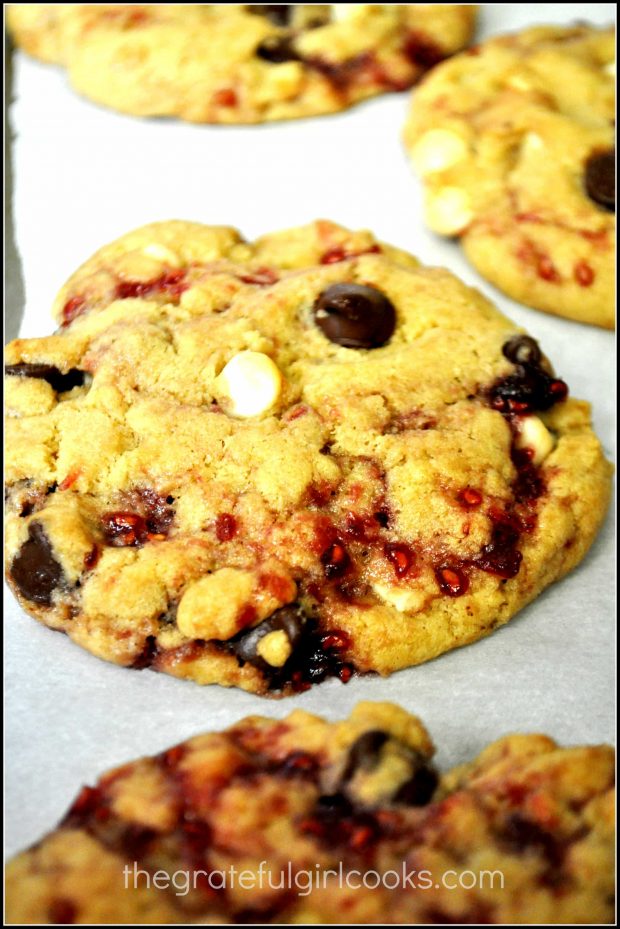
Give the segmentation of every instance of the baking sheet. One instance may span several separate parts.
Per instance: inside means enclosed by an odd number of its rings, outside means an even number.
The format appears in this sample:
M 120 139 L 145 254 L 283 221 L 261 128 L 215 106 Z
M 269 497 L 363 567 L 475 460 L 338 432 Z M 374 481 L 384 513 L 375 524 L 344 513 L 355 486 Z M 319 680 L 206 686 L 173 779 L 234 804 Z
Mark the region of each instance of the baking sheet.
M 500 295 L 466 264 L 456 244 L 439 240 L 423 228 L 419 186 L 410 171 L 399 141 L 408 95 L 385 96 L 340 115 L 262 127 L 209 127 L 184 125 L 171 120 L 145 121 L 115 114 L 80 99 L 69 90 L 63 73 L 15 54 L 15 103 L 10 114 L 15 134 L 15 225 L 26 290 L 22 336 L 52 332 L 49 310 L 53 296 L 66 277 L 98 247 L 133 227 L 155 220 L 177 218 L 236 225 L 249 237 L 325 216 L 353 228 L 365 227 L 431 263 L 445 265 L 486 293 L 539 340 L 575 396 L 592 401 L 596 428 L 612 458 L 614 415 L 614 335 L 527 309 Z M 78 789 L 109 767 L 143 754 L 153 753 L 205 729 L 223 727 L 251 712 L 281 718 L 296 706 L 334 718 L 344 716 L 359 699 L 395 700 L 424 718 L 436 742 L 441 766 L 462 761 L 505 732 L 544 730 L 565 744 L 613 739 L 614 540 L 611 516 L 582 566 L 488 639 L 387 679 L 369 676 L 344 685 L 331 681 L 295 698 L 275 702 L 215 686 L 204 688 L 147 671 L 133 672 L 105 664 L 23 614 L 9 592 L 6 598 L 6 846 L 9 854 L 32 842 L 55 824 Z M 480 37 L 538 22 L 613 21 L 614 4 L 492 4 L 481 7 Z

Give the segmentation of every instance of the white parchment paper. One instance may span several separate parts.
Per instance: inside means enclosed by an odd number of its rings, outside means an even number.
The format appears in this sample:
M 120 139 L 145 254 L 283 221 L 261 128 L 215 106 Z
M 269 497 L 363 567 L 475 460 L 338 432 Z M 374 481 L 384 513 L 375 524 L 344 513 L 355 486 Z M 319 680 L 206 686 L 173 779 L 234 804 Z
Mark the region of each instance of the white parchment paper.
M 611 333 L 544 315 L 516 304 L 499 294 L 468 266 L 456 244 L 441 241 L 425 230 L 420 216 L 420 187 L 408 167 L 400 140 L 408 95 L 388 95 L 340 115 L 262 127 L 208 127 L 126 117 L 81 100 L 69 89 L 63 72 L 16 55 L 16 101 L 11 114 L 15 133 L 15 212 L 17 244 L 22 258 L 27 302 L 21 334 L 34 337 L 52 331 L 48 307 L 64 279 L 98 247 L 128 230 L 152 220 L 179 218 L 238 226 L 248 238 L 324 216 L 354 228 L 370 228 L 381 238 L 411 251 L 426 262 L 444 265 L 495 299 L 501 309 L 538 338 L 573 394 L 593 402 L 595 425 L 609 456 L 613 457 L 614 393 L 614 338 Z M 395 700 L 422 716 L 435 740 L 441 766 L 463 760 L 509 730 L 543 730 L 565 743 L 608 741 L 613 737 L 614 572 L 613 527 L 609 518 L 590 554 L 572 575 L 546 592 L 503 629 L 483 641 L 387 679 L 363 678 L 344 686 L 334 680 L 296 698 L 274 702 L 215 686 L 204 688 L 147 671 L 133 672 L 101 662 L 25 615 L 8 592 L 6 600 L 7 852 L 14 853 L 53 827 L 80 786 L 114 764 L 160 750 L 205 729 L 223 727 L 251 712 L 280 718 L 297 706 L 334 718 L 344 716 L 359 699 Z M 492 4 L 481 8 L 480 37 L 538 22 L 613 21 L 614 4 Z

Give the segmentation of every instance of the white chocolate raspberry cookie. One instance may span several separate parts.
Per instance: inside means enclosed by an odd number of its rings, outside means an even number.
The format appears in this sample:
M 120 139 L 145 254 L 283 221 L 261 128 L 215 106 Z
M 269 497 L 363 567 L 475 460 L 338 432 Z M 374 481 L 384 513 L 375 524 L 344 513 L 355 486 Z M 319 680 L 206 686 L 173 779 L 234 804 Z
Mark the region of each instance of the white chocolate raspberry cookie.
M 250 716 L 224 732 L 200 735 L 154 757 L 140 759 L 104 774 L 94 787 L 83 787 L 58 828 L 7 864 L 7 919 L 10 924 L 321 924 L 600 924 L 614 921 L 614 752 L 608 745 L 561 748 L 545 735 L 508 735 L 487 746 L 475 760 L 440 775 L 432 763 L 433 745 L 421 722 L 393 704 L 360 703 L 347 720 L 333 724 L 298 709 L 283 721 Z
M 534 27 L 517 34 L 494 38 L 436 68 L 415 93 L 404 135 L 413 166 L 424 182 L 427 224 L 438 234 L 460 238 L 467 256 L 484 277 L 515 299 L 547 312 L 608 328 L 615 326 L 615 31 L 580 25 L 572 27 Z
M 252 123 L 335 112 L 377 94 L 409 88 L 431 66 L 467 45 L 474 29 L 475 7 L 466 5 L 375 5 L 353 4 L 326 5 L 14 4 L 8 10 L 8 25 L 17 43 L 38 58 L 65 66 L 73 88 L 88 98 L 112 108 L 139 116 L 177 116 L 195 123 Z
M 13 341 L 7 348 L 7 566 L 9 582 L 26 610 L 101 658 L 136 668 L 148 666 L 202 683 L 233 685 L 263 694 L 293 693 L 333 675 L 346 682 L 355 673 L 390 673 L 486 635 L 580 561 L 594 537 L 607 506 L 610 471 L 590 426 L 588 405 L 571 398 L 534 340 L 522 334 L 485 299 L 443 269 L 421 267 L 415 259 L 362 233 L 321 221 L 245 243 L 233 229 L 172 221 L 144 227 L 103 248 L 69 280 L 54 303 L 59 332 L 46 338 Z

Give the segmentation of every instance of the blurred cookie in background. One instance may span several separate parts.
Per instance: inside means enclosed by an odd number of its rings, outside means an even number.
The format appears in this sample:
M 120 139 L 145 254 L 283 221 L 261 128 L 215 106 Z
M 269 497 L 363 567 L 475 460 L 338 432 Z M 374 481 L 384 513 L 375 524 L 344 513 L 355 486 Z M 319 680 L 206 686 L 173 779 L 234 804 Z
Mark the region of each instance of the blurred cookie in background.
M 475 759 L 441 774 L 433 763 L 434 747 L 421 721 L 395 704 L 358 703 L 348 719 L 334 723 L 298 709 L 281 721 L 252 715 L 224 731 L 201 734 L 158 755 L 130 762 L 103 775 L 95 785 L 82 788 L 58 828 L 8 863 L 6 886 L 8 923 L 155 924 L 221 923 L 284 924 L 556 924 L 613 922 L 614 912 L 614 751 L 605 745 L 563 748 L 543 734 L 510 734 L 487 746 Z
M 139 116 L 175 116 L 198 123 L 253 123 L 336 112 L 377 94 L 409 88 L 433 65 L 467 45 L 476 23 L 474 5 L 377 5 L 355 4 L 319 5 L 152 5 L 14 4 L 8 10 L 7 23 L 16 43 L 37 58 L 66 67 L 72 86 L 82 95 L 113 109 Z
M 427 224 L 440 235 L 459 237 L 468 258 L 484 277 L 514 299 L 543 311 L 613 329 L 615 312 L 615 29 L 581 25 L 538 27 L 492 39 L 437 67 L 414 93 L 404 139 L 413 165 L 425 186 Z

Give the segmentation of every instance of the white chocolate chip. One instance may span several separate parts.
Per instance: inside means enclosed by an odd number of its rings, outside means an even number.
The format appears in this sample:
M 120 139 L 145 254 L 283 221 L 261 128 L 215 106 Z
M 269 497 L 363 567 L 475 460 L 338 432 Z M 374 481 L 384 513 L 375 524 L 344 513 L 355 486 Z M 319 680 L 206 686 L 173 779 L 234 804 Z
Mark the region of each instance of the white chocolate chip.
M 228 410 L 232 415 L 245 418 L 259 415 L 269 410 L 276 403 L 282 388 L 282 376 L 277 366 L 270 357 L 260 352 L 246 350 L 238 353 L 228 362 L 216 380 L 216 386 L 229 402 Z
M 257 644 L 256 649 L 257 654 L 272 667 L 281 667 L 286 663 L 292 652 L 292 647 L 289 638 L 284 630 L 277 630 L 267 634 L 260 639 Z
M 330 5 L 331 17 L 331 22 L 341 22 L 363 14 L 369 5 L 365 4 L 345 3 L 336 4 Z
M 426 596 L 419 590 L 414 590 L 396 587 L 378 582 L 372 585 L 374 592 L 383 600 L 395 608 L 399 612 L 415 612 L 421 608 L 425 602 Z
M 518 74 L 510 75 L 506 82 L 509 87 L 515 90 L 522 91 L 528 91 L 532 89 L 532 85 L 530 81 L 522 75 Z
M 182 263 L 179 257 L 173 252 L 165 246 L 159 243 L 151 243 L 143 248 L 142 250 L 145 255 L 158 261 L 160 261 L 172 267 L 180 267 Z
M 442 129 L 432 129 L 421 136 L 415 145 L 411 154 L 413 164 L 418 173 L 422 176 L 447 169 L 465 158 L 468 152 L 468 146 L 463 138 L 450 130 Z
M 432 230 L 442 235 L 450 236 L 459 234 L 468 226 L 474 216 L 469 195 L 461 188 L 451 186 L 441 188 L 436 191 L 428 191 L 425 204 L 425 213 L 426 221 Z
M 554 438 L 539 417 L 532 415 L 518 418 L 518 432 L 515 444 L 518 449 L 531 449 L 533 453 L 532 461 L 533 465 L 540 465 L 554 448 L 555 443 Z
M 523 138 L 522 143 L 522 150 L 524 154 L 532 154 L 541 152 L 545 148 L 545 144 L 543 138 L 535 132 L 527 132 Z

